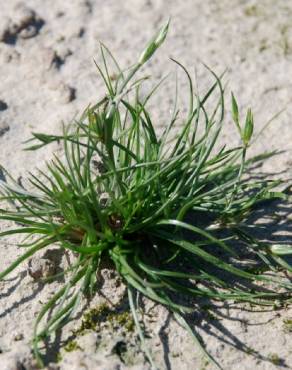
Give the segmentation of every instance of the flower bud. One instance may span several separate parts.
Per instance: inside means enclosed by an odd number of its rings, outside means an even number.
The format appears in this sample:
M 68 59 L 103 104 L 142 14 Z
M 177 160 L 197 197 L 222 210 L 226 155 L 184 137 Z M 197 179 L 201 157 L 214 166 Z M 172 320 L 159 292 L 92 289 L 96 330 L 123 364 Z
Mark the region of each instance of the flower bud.
M 166 37 L 168 30 L 169 24 L 169 20 L 158 32 L 152 39 L 148 44 L 142 53 L 137 64 L 142 65 L 148 61 L 159 47 L 164 41 Z

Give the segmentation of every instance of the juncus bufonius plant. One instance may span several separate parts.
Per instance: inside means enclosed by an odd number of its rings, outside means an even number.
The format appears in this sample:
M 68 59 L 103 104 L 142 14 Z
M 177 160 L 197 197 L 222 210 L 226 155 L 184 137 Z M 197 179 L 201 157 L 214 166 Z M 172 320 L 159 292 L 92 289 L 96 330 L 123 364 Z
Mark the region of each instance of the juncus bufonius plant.
M 65 283 L 42 308 L 36 320 L 33 337 L 34 353 L 42 365 L 41 342 L 63 325 L 72 316 L 84 294 L 94 295 L 98 272 L 104 259 L 110 259 L 127 287 L 129 303 L 144 352 L 154 368 L 150 349 L 146 347 L 143 331 L 140 324 L 135 296 L 140 294 L 168 308 L 177 320 L 200 345 L 198 334 L 188 323 L 185 315 L 194 311 L 193 300 L 182 304 L 177 296 L 246 302 L 262 305 L 273 305 L 275 299 L 289 301 L 292 284 L 284 278 L 263 273 L 254 273 L 242 266 L 238 244 L 245 244 L 250 253 L 270 270 L 277 266 L 292 271 L 284 256 L 292 253 L 291 247 L 282 245 L 273 246 L 260 242 L 246 231 L 244 223 L 247 216 L 259 202 L 277 197 L 285 198 L 284 193 L 272 191 L 279 182 L 263 180 L 256 181 L 244 176 L 247 169 L 256 162 L 264 160 L 269 154 L 247 159 L 246 155 L 252 139 L 254 124 L 252 112 L 248 110 L 245 120 L 241 123 L 237 101 L 232 93 L 232 117 L 241 138 L 241 145 L 231 148 L 217 145 L 224 121 L 224 90 L 220 78 L 210 70 L 214 82 L 202 98 L 195 91 L 191 77 L 183 65 L 175 61 L 188 78 L 190 102 L 187 116 L 183 120 L 175 106 L 171 119 L 159 136 L 146 104 L 154 94 L 156 87 L 144 99 L 140 98 L 139 90 L 145 79 L 136 77 L 137 72 L 154 54 L 166 38 L 169 24 L 167 22 L 148 44 L 132 68 L 123 71 L 107 48 L 101 44 L 102 66 L 97 65 L 107 91 L 104 97 L 94 105 L 87 108 L 78 121 L 65 127 L 62 135 L 33 134 L 33 144 L 27 149 L 34 150 L 56 141 L 62 142 L 65 156 L 63 160 L 55 156 L 44 171 L 39 171 L 39 175 L 29 174 L 30 188 L 25 189 L 10 177 L 8 182 L 1 181 L 2 202 L 7 205 L 0 209 L 0 219 L 14 222 L 16 226 L 2 232 L 1 236 L 23 234 L 26 240 L 18 246 L 25 251 L 0 276 L 4 278 L 21 263 L 40 251 L 55 245 L 74 256 L 74 261 L 68 270 L 64 271 Z M 115 67 L 116 78 L 112 80 L 108 65 L 109 58 Z M 252 290 L 246 289 L 243 282 L 255 283 Z M 98 156 L 98 173 L 91 167 Z M 263 289 L 257 282 L 265 283 L 274 289 Z M 217 100 L 211 110 L 209 102 L 216 96 Z

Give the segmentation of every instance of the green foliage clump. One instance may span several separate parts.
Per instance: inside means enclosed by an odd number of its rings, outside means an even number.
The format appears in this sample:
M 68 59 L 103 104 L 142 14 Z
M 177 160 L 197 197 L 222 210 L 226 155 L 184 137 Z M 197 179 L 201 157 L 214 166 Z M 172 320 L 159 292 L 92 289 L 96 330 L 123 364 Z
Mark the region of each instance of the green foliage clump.
M 81 348 L 75 340 L 73 340 L 69 341 L 64 347 L 64 350 L 67 352 L 72 352 L 78 350 L 82 349 Z
M 102 304 L 98 306 L 91 309 L 87 312 L 84 313 L 81 324 L 80 328 L 76 331 L 73 333 L 77 334 L 81 334 L 85 332 L 87 330 L 97 330 L 99 327 L 99 323 L 105 320 L 108 315 L 109 315 L 110 311 L 109 307 L 105 304 Z
M 135 327 L 135 323 L 134 323 L 132 315 L 129 311 L 117 312 L 113 311 L 107 304 L 102 304 L 96 307 L 95 307 L 84 313 L 81 324 L 79 329 L 74 331 L 75 336 L 76 335 L 82 334 L 89 330 L 97 331 L 101 330 L 101 324 L 104 323 L 110 325 L 113 329 L 117 326 L 121 327 L 128 332 L 133 332 Z
M 270 362 L 274 364 L 276 366 L 280 366 L 282 362 L 282 361 L 278 355 L 279 354 L 271 353 L 269 356 L 269 358 Z
M 135 296 L 139 293 L 168 308 L 199 344 L 197 333 L 186 323 L 185 315 L 194 311 L 193 299 L 203 298 L 266 305 L 273 305 L 274 299 L 290 301 L 291 284 L 284 279 L 259 272 L 254 273 L 241 263 L 240 249 L 245 245 L 251 258 L 255 257 L 270 269 L 277 265 L 291 272 L 291 268 L 284 256 L 292 252 L 289 246 L 270 246 L 257 240 L 243 227 L 247 216 L 260 201 L 286 197 L 273 189 L 280 182 L 250 179 L 245 176 L 247 169 L 269 157 L 271 153 L 247 160 L 247 152 L 253 138 L 254 120 L 250 109 L 242 123 L 236 99 L 232 94 L 232 116 L 242 142 L 237 147 L 217 146 L 225 118 L 224 90 L 221 79 L 211 70 L 214 81 L 204 96 L 200 97 L 195 90 L 189 72 L 178 62 L 174 61 L 185 74 L 189 85 L 189 109 L 186 117 L 182 117 L 175 103 L 170 121 L 162 133 L 158 134 L 147 105 L 160 83 L 145 97 L 141 98 L 140 87 L 145 78 L 135 78 L 138 71 L 152 56 L 165 39 L 168 28 L 167 23 L 145 48 L 136 64 L 123 71 L 105 46 L 101 45 L 103 67 L 97 66 L 107 89 L 106 95 L 94 105 L 87 108 L 79 120 L 65 128 L 62 135 L 33 134 L 33 142 L 28 149 L 35 150 L 56 141 L 63 144 L 65 158 L 54 157 L 45 170 L 28 176 L 31 187 L 27 190 L 10 177 L 8 182 L 1 181 L 2 200 L 6 205 L 0 211 L 0 219 L 15 222 L 16 226 L 1 233 L 1 236 L 23 234 L 26 238 L 20 246 L 25 252 L 0 274 L 1 280 L 21 263 L 36 253 L 55 244 L 76 258 L 68 270 L 64 271 L 65 283 L 43 307 L 36 320 L 33 343 L 36 356 L 41 363 L 40 343 L 63 325 L 73 315 L 83 295 L 89 295 L 95 292 L 98 273 L 104 261 L 110 260 L 126 285 L 131 312 L 146 355 L 154 367 L 150 352 L 145 345 L 144 335 L 139 321 Z M 83 330 L 95 327 L 100 311 L 84 317 Z M 120 316 L 120 324 L 124 324 L 128 317 Z M 109 71 L 109 59 L 116 70 Z M 104 313 L 109 320 L 111 315 L 106 308 Z M 266 290 L 257 283 L 270 285 Z
M 292 318 L 288 318 L 283 320 L 284 331 L 288 333 L 292 333 Z
M 109 315 L 108 319 L 112 326 L 118 326 L 123 328 L 128 332 L 134 332 L 135 327 L 135 323 L 132 316 L 130 312 L 124 311 L 126 312 L 117 313 L 113 313 Z

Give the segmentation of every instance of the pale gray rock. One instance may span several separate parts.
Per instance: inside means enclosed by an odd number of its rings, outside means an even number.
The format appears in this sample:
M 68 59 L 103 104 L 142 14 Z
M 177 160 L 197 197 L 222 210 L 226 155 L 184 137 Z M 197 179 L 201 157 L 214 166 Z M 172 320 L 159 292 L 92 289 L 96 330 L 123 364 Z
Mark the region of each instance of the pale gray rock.
M 44 24 L 44 21 L 37 14 L 34 10 L 30 8 L 24 3 L 18 3 L 14 8 L 13 14 L 9 17 L 6 17 L 4 21 L 0 27 L 0 41 L 1 41 L 7 44 L 15 44 L 18 37 L 24 39 L 28 39 L 33 37 L 37 35 Z
M 13 348 L 9 351 L 0 354 L 0 362 L 2 370 L 21 370 L 25 369 L 36 370 L 36 368 L 32 359 L 31 350 L 30 345 L 22 343 L 17 343 L 19 344 L 14 344 Z
M 5 122 L 0 122 L 0 137 L 4 136 L 10 129 L 9 125 Z
M 43 257 L 33 256 L 28 262 L 28 273 L 33 279 L 37 281 L 41 279 L 42 278 L 46 278 L 51 276 L 55 274 L 56 272 L 56 266 L 54 262 L 50 259 Z
M 3 111 L 7 110 L 8 108 L 8 106 L 6 102 L 0 99 L 0 112 Z

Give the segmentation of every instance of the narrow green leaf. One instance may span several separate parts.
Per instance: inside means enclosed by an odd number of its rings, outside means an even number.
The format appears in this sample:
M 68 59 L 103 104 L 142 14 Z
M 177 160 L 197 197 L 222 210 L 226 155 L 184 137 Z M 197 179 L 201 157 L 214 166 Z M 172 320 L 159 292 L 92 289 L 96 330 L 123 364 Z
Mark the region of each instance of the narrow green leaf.
M 233 93 L 232 91 L 231 95 L 232 105 L 232 116 L 234 123 L 235 123 L 240 135 L 241 136 L 242 136 L 242 132 L 239 121 L 239 114 L 237 102 Z

